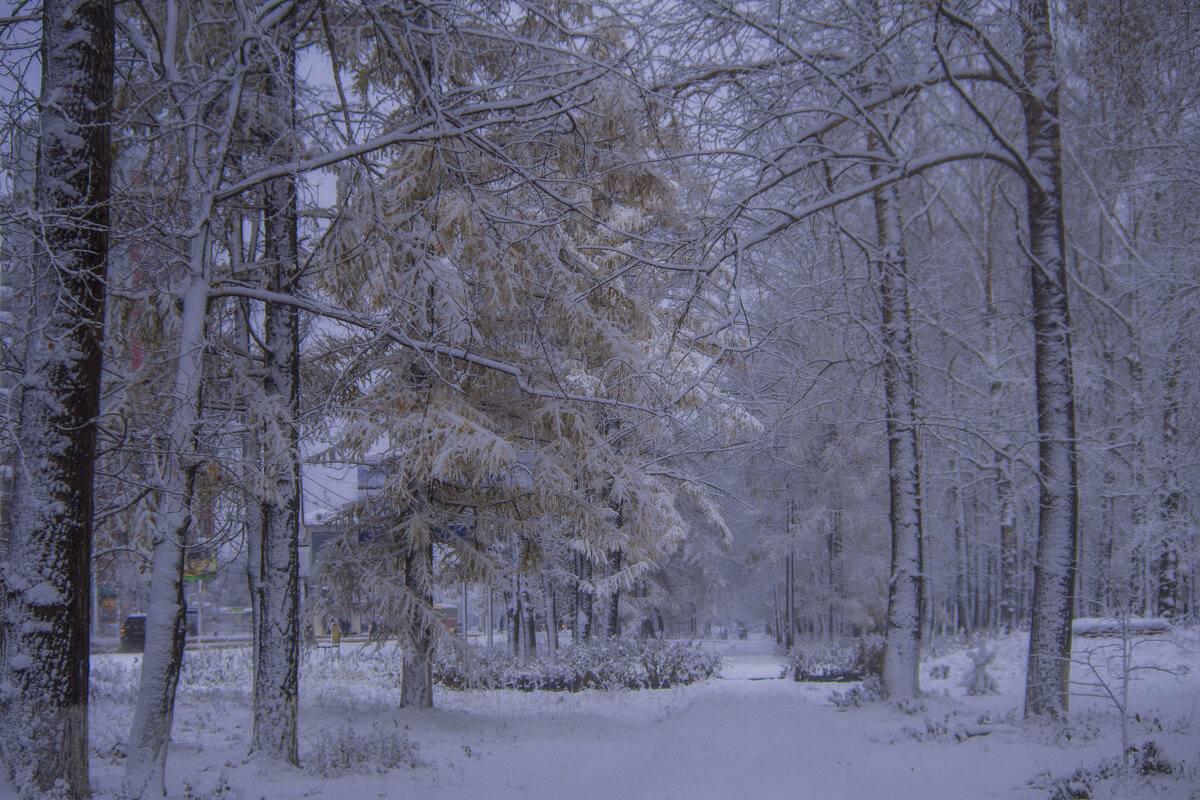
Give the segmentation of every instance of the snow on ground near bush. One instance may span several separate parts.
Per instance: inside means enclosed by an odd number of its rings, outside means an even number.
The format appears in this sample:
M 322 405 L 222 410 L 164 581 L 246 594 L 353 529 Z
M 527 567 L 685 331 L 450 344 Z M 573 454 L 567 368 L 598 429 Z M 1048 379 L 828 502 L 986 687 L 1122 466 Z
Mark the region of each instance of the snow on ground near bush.
M 1108 701 L 1074 697 L 1069 723 L 1025 725 L 1020 719 L 1026 635 L 988 641 L 998 652 L 988 667 L 1000 690 L 996 696 L 967 697 L 962 683 L 972 664 L 963 644 L 941 643 L 922 662 L 923 699 L 904 705 L 885 703 L 842 712 L 828 702 L 831 692 L 849 687 L 776 680 L 781 671 L 770 639 L 704 643 L 727 654 L 722 678 L 667 690 L 561 693 L 502 691 L 435 691 L 435 710 L 399 709 L 399 660 L 394 648 L 356 645 L 307 653 L 302 669 L 300 770 L 249 760 L 248 649 L 187 652 L 167 770 L 171 797 L 273 798 L 569 798 L 813 798 L 817 800 L 955 800 L 1051 797 L 1053 778 L 1069 778 L 1079 769 L 1092 772 L 1119 753 L 1119 723 Z M 1159 638 L 1139 651 L 1139 659 L 1168 668 L 1193 667 L 1185 676 L 1146 672 L 1133 691 L 1134 743 L 1152 739 L 1180 768 L 1174 776 L 1093 782 L 1092 797 L 1200 799 L 1200 636 L 1189 630 Z M 119 797 L 124 738 L 130 724 L 137 674 L 135 655 L 93 655 L 92 772 L 99 798 Z M 1113 642 L 1105 639 L 1076 639 L 1077 650 Z

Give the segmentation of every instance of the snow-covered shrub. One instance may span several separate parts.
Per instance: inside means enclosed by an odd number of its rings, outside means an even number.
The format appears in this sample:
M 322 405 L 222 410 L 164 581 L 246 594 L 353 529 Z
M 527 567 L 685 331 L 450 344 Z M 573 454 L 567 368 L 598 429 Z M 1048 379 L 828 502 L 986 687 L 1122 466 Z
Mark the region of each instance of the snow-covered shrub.
M 714 676 L 720 668 L 720 656 L 685 644 L 623 638 L 564 647 L 555 662 L 539 659 L 520 663 L 508 651 L 494 650 L 481 653 L 468 665 L 447 652 L 439 652 L 434 664 L 434 680 L 449 688 L 456 689 L 475 687 L 576 692 L 586 689 L 602 690 L 660 688 L 696 682 Z
M 647 642 L 631 639 L 616 638 L 570 646 L 560 651 L 557 667 L 565 671 L 563 675 L 575 688 L 563 687 L 573 691 L 584 689 L 614 690 L 623 688 L 638 689 L 644 685 L 644 669 L 641 663 L 641 651 Z
M 90 663 L 89 676 L 89 701 L 107 700 L 119 704 L 134 704 L 137 696 L 140 671 L 138 660 L 128 664 L 110 658 L 93 658 Z
M 319 731 L 312 743 L 312 748 L 304 762 L 308 774 L 329 778 L 348 772 L 376 773 L 404 766 L 413 769 L 423 765 L 419 758 L 419 747 L 404 732 L 384 730 L 376 723 L 370 732 L 360 734 L 346 724 L 335 731 Z
M 664 642 L 656 640 L 647 640 L 644 644 L 641 657 L 646 676 L 646 683 L 649 688 L 668 688 L 673 685 L 684 685 L 706 679 L 717 674 L 720 668 L 721 658 L 714 653 L 704 651 L 681 642 Z
M 1183 774 L 1180 765 L 1164 755 L 1155 741 L 1147 741 L 1140 747 L 1133 747 L 1127 755 L 1126 766 L 1117 758 L 1106 759 L 1094 767 L 1081 767 L 1068 777 L 1054 777 L 1047 773 L 1032 785 L 1047 789 L 1050 800 L 1080 800 L 1097 797 L 1118 797 L 1159 795 L 1162 789 L 1155 784 L 1163 779 L 1177 780 L 1177 773 Z
M 845 692 L 832 692 L 829 698 L 830 702 L 840 710 L 847 710 L 851 708 L 858 708 L 864 705 L 883 701 L 888 698 L 888 694 L 880 676 L 871 676 L 858 685 Z
M 949 666 L 944 664 L 936 664 L 929 667 L 928 674 L 931 679 L 938 680 L 943 680 L 948 679 L 950 671 Z
M 995 648 L 990 648 L 981 643 L 976 649 L 966 652 L 974 666 L 963 681 L 967 690 L 967 694 L 974 696 L 999 694 L 999 687 L 996 681 L 987 671 L 987 666 L 995 659 L 997 652 Z
M 184 789 L 183 800 L 219 800 L 233 796 L 233 788 L 229 783 L 225 775 L 221 774 L 215 786 L 210 791 L 198 790 L 189 781 L 184 781 Z
M 863 637 L 856 639 L 828 643 L 822 642 L 804 642 L 797 644 L 787 656 L 786 671 L 796 681 L 831 682 L 851 682 L 882 674 L 884 643 L 880 637 Z
M 248 686 L 251 675 L 251 654 L 248 648 L 210 648 L 185 651 L 181 667 L 180 682 L 181 686 L 227 687 L 232 686 Z

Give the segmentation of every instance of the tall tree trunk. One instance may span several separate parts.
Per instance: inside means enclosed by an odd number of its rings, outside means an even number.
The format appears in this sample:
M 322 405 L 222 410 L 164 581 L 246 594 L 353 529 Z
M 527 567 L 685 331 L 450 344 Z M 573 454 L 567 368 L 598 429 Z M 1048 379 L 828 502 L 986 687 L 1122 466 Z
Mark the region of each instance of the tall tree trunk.
M 789 545 L 789 550 L 785 557 L 784 594 L 784 608 L 782 613 L 784 629 L 783 640 L 782 644 L 786 651 L 791 651 L 795 644 L 795 626 L 796 622 L 795 605 L 794 562 L 794 554 Z
M 973 629 L 969 596 L 969 546 L 967 536 L 965 503 L 963 499 L 961 486 L 956 485 L 953 490 L 954 498 L 955 585 L 955 634 L 970 634 Z
M 432 545 L 428 544 L 415 549 L 407 558 L 405 574 L 406 589 L 415 600 L 423 606 L 427 614 L 414 615 L 414 620 L 404 643 L 404 656 L 402 664 L 402 686 L 401 707 L 431 708 L 433 704 L 432 664 L 434 643 L 434 633 L 429 627 L 427 616 L 433 614 L 432 585 Z
M 608 599 L 608 606 L 606 615 L 605 638 L 613 638 L 620 637 L 621 631 L 619 611 L 620 597 L 620 590 L 615 584 L 612 593 Z M 621 571 L 623 554 L 619 549 L 610 554 L 609 566 L 611 575 L 616 575 Z
M 576 642 L 592 642 L 592 626 L 594 591 L 592 584 L 593 568 L 590 560 L 585 556 L 581 554 L 579 560 L 578 616 L 576 622 Z
M 183 310 L 177 355 L 172 417 L 162 450 L 166 452 L 157 492 L 161 508 L 153 548 L 149 607 L 137 702 L 127 746 L 125 781 L 138 796 L 163 796 L 165 763 L 170 736 L 175 694 L 183 654 L 184 608 L 182 585 L 184 554 L 192 525 L 191 503 L 198 464 L 196 434 L 202 382 L 202 365 L 209 286 L 207 251 L 209 208 L 204 203 L 192 210 L 198 233 L 190 242 L 189 276 L 180 298 Z
M 537 658 L 536 633 L 536 607 L 534 601 L 534 592 L 531 579 L 527 577 L 522 586 L 524 611 L 523 627 L 524 660 L 533 661 Z
M 1033 173 L 1027 180 L 1035 346 L 1036 389 L 1038 416 L 1040 494 L 1038 551 L 1035 566 L 1031 632 L 1025 696 L 1025 716 L 1061 716 L 1069 707 L 1069 675 L 1078 524 L 1078 489 L 1076 430 L 1068 300 L 1064 246 L 1061 149 L 1057 79 L 1048 0 L 1018 0 L 1024 35 L 1024 91 L 1020 94 L 1027 127 L 1028 161 Z
M 885 653 L 883 681 L 891 697 L 912 697 L 919 689 L 921 566 L 921 502 L 914 371 L 906 257 L 895 185 L 877 189 L 874 196 L 879 251 L 877 258 L 880 286 L 889 467 L 890 521 L 892 536 Z
M 248 425 L 242 436 L 242 464 L 240 470 L 243 536 L 246 552 L 246 579 L 250 604 L 251 632 L 258 630 L 261 611 L 259 607 L 259 577 L 261 561 L 262 529 L 262 504 L 260 494 L 254 490 L 262 471 L 260 438 L 253 425 Z M 244 219 L 235 214 L 231 231 L 231 248 L 238 262 L 233 265 L 235 274 L 240 274 L 247 282 L 253 278 L 248 274 L 247 263 L 256 261 L 252 254 L 257 245 L 257 236 L 252 237 L 248 251 L 243 232 Z M 235 315 L 235 339 L 246 355 L 254 352 L 255 343 L 251 331 L 251 309 L 249 300 L 241 299 Z M 251 374 L 253 366 L 257 366 L 248 355 L 241 358 L 244 374 Z M 257 636 L 252 636 L 252 663 L 258 664 Z M 252 397 L 245 397 L 242 401 L 249 403 L 254 401 Z
M 1164 534 L 1158 567 L 1157 615 L 1169 619 L 1177 618 L 1179 610 L 1180 582 L 1180 544 L 1179 540 L 1184 498 L 1179 482 L 1176 467 L 1176 450 L 1179 438 L 1179 381 L 1182 365 L 1178 338 L 1172 343 L 1169 353 L 1163 421 L 1164 472 L 1162 494 L 1162 513 Z
M 0 788 L 10 780 L 22 797 L 41 796 L 62 781 L 68 797 L 89 797 L 87 731 L 93 486 L 108 243 L 111 159 L 110 132 L 114 53 L 113 7 L 110 0 L 42 0 L 40 133 L 35 178 L 38 228 L 31 272 L 33 288 L 24 347 L 24 378 L 20 398 L 10 542 L 0 584 Z
M 521 616 L 519 586 L 519 576 L 514 573 L 511 580 L 511 589 L 505 592 L 505 619 L 509 640 L 508 644 L 515 660 L 519 660 L 521 656 L 520 645 L 520 620 Z
M 1130 405 L 1128 426 L 1133 445 L 1131 449 L 1132 473 L 1131 523 L 1134 542 L 1133 568 L 1130 586 L 1130 612 L 1147 616 L 1153 613 L 1155 592 L 1152 586 L 1153 559 L 1157 546 L 1151 524 L 1152 511 L 1148 503 L 1149 485 L 1147 479 L 1148 464 L 1146 435 L 1147 421 L 1144 368 L 1140 342 L 1135 332 L 1130 332 L 1133 340 L 1127 359 L 1130 377 Z
M 554 581 L 550 575 L 543 572 L 543 588 L 547 637 L 547 654 L 551 662 L 557 661 L 558 641 L 558 627 L 556 595 Z
M 793 500 L 790 495 L 790 487 L 784 487 L 789 495 L 787 499 L 784 536 L 784 540 L 788 548 L 784 558 L 784 597 L 783 620 L 785 627 L 783 638 L 783 646 L 789 653 L 794 646 L 796 617 L 795 613 L 794 556 L 793 534 L 794 514 Z
M 197 437 L 211 277 L 209 256 L 212 203 L 212 193 L 205 190 L 211 177 L 207 130 L 202 128 L 200 102 L 191 96 L 182 108 L 188 158 L 186 195 L 191 202 L 186 279 L 175 299 L 181 309 L 180 331 L 176 350 L 171 412 L 164 439 L 162 464 L 156 488 L 161 510 L 153 549 L 150 606 L 146 623 L 145 648 L 133 721 L 127 745 L 125 781 L 138 796 L 163 796 L 165 767 L 177 683 L 182 660 L 183 612 L 182 578 L 184 551 L 192 524 L 190 504 L 199 463 Z
M 833 509 L 830 513 L 828 546 L 830 565 L 830 577 L 831 595 L 835 603 L 839 604 L 839 610 L 833 615 L 834 631 L 834 636 L 839 637 L 844 633 L 845 625 L 845 614 L 840 609 L 846 593 L 844 568 L 842 556 L 844 547 L 843 543 L 842 514 L 840 509 Z M 794 554 L 792 568 L 794 576 Z
M 1000 530 L 1000 586 L 999 615 L 1000 627 L 1006 632 L 1012 632 L 1019 623 L 1018 572 L 1018 549 L 1016 515 L 1016 497 L 1013 478 L 1013 459 L 1007 450 L 996 457 L 995 474 Z
M 297 733 L 298 686 L 300 473 L 299 445 L 299 311 L 294 307 L 267 302 L 264 313 L 264 351 L 263 395 L 273 420 L 263 428 L 274 433 L 262 436 L 267 492 L 261 507 L 262 535 L 258 554 L 258 616 L 254 636 L 255 665 L 252 704 L 251 750 L 298 766 Z M 272 180 L 263 187 L 264 258 L 270 292 L 293 295 L 299 291 L 296 184 L 291 176 Z M 271 163 L 289 163 L 294 159 L 295 57 L 291 23 L 281 23 L 265 76 L 264 96 L 270 108 L 265 140 Z
M 131 730 L 127 743 L 125 782 L 140 797 L 165 797 L 165 765 L 173 718 L 174 701 L 182 662 L 186 627 L 183 582 L 184 556 L 192 522 L 189 510 L 195 483 L 195 468 L 184 472 L 185 489 L 180 498 L 166 500 L 173 506 L 160 516 L 160 529 L 165 531 L 153 544 L 149 598 L 150 605 L 145 626 L 145 642 L 137 698 Z

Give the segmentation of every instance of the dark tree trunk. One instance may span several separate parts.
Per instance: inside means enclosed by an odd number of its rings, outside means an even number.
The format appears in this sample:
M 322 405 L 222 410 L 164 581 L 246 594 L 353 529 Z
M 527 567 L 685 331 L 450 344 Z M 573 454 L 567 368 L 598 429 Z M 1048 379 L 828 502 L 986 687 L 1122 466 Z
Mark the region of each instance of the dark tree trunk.
M 1165 464 L 1162 494 L 1162 511 L 1164 534 L 1157 571 L 1158 583 L 1156 615 L 1169 619 L 1175 619 L 1179 616 L 1180 580 L 1180 544 L 1178 540 L 1183 512 L 1184 496 L 1180 486 L 1176 466 L 1176 452 L 1179 436 L 1178 417 L 1180 406 L 1179 393 L 1179 379 L 1182 365 L 1177 338 L 1170 348 L 1168 373 L 1163 418 L 1163 443 Z
M 608 601 L 605 630 L 605 637 L 610 638 L 620 637 L 621 633 L 619 610 L 620 590 L 615 587 Z M 614 576 L 621 571 L 623 554 L 619 549 L 610 554 L 610 571 Z
M 590 642 L 592 638 L 592 625 L 594 594 L 591 583 L 593 572 L 592 564 L 585 556 L 579 555 L 579 562 L 580 573 L 579 578 L 578 604 L 578 614 L 576 622 L 576 642 Z
M 557 661 L 558 643 L 558 615 L 556 591 L 553 578 L 543 572 L 543 588 L 546 626 L 547 654 L 551 661 Z
M 536 635 L 537 624 L 536 619 L 536 607 L 533 601 L 533 592 L 530 586 L 530 581 L 528 577 L 524 582 L 524 605 L 525 609 L 524 626 L 524 654 L 526 660 L 531 661 L 537 658 Z
M 430 628 L 430 618 L 434 612 L 431 592 L 432 584 L 432 544 L 415 549 L 406 559 L 405 580 L 406 590 L 421 604 L 425 614 L 413 615 L 404 642 L 404 657 L 402 665 L 402 688 L 401 707 L 431 708 L 433 704 L 432 664 L 434 641 L 434 633 Z
M 37 231 L 30 273 L 33 285 L 24 344 L 24 379 L 20 397 L 10 542 L 0 599 L 0 781 L 10 781 L 22 795 L 41 796 L 62 781 L 68 797 L 89 797 L 87 727 L 93 486 L 108 243 L 111 158 L 110 131 L 114 54 L 113 8 L 109 0 L 42 0 L 40 127 L 35 182 Z
M 1033 173 L 1027 178 L 1035 347 L 1036 388 L 1038 417 L 1040 493 L 1038 554 L 1035 565 L 1030 644 L 1026 683 L 1025 716 L 1063 716 L 1069 706 L 1069 675 L 1078 518 L 1078 487 L 1075 412 L 1064 238 L 1061 151 L 1057 78 L 1048 0 L 1018 0 L 1024 35 L 1024 76 L 1027 89 L 1020 94 L 1027 127 L 1028 161 Z
M 299 410 L 300 367 L 298 309 L 267 302 L 264 312 L 264 352 L 263 393 L 267 407 L 273 409 L 271 424 L 265 427 L 274 434 L 261 436 L 266 485 L 270 487 L 261 507 L 261 545 L 257 551 L 258 591 L 254 651 L 256 657 L 253 688 L 251 750 L 298 766 L 297 735 L 298 690 L 300 473 Z M 299 287 L 296 186 L 293 177 L 282 177 L 263 186 L 264 257 L 269 291 L 280 294 L 297 294 Z M 264 141 L 271 163 L 288 163 L 294 159 L 295 58 L 291 23 L 282 23 L 264 77 L 264 98 L 269 105 Z
M 1013 631 L 1019 622 L 1018 575 L 1018 550 L 1016 516 L 1016 501 L 1012 473 L 1013 460 L 1007 452 L 996 460 L 996 484 L 1000 523 L 1000 625 L 1005 632 Z
M 969 598 L 969 545 L 967 537 L 965 504 L 962 497 L 962 488 L 955 485 L 954 492 L 955 522 L 954 527 L 955 559 L 955 634 L 970 634 L 974 628 L 971 616 L 971 604 Z

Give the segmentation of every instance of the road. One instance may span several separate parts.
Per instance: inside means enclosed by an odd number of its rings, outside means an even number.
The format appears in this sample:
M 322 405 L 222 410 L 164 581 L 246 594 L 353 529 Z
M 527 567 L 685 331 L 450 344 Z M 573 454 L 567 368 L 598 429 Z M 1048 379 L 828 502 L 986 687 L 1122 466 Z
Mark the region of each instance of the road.
M 630 705 L 623 711 L 580 708 L 559 712 L 552 699 L 541 713 L 514 716 L 507 706 L 490 715 L 475 707 L 460 714 L 442 712 L 407 717 L 415 738 L 431 753 L 462 750 L 466 756 L 403 775 L 393 773 L 380 786 L 380 797 L 415 798 L 480 797 L 528 800 L 537 798 L 667 800 L 717 800 L 725 798 L 811 798 L 815 800 L 976 800 L 980 798 L 1045 798 L 1025 784 L 1039 769 L 1061 768 L 1061 754 L 1014 740 L 1002 743 L 996 738 L 918 743 L 900 733 L 909 720 L 889 705 L 841 713 L 825 700 L 836 687 L 803 685 L 782 678 L 772 639 L 754 638 L 745 642 L 730 642 L 722 678 L 688 689 L 668 701 L 651 692 L 630 693 Z M 910 724 L 923 729 L 923 718 L 918 714 Z

